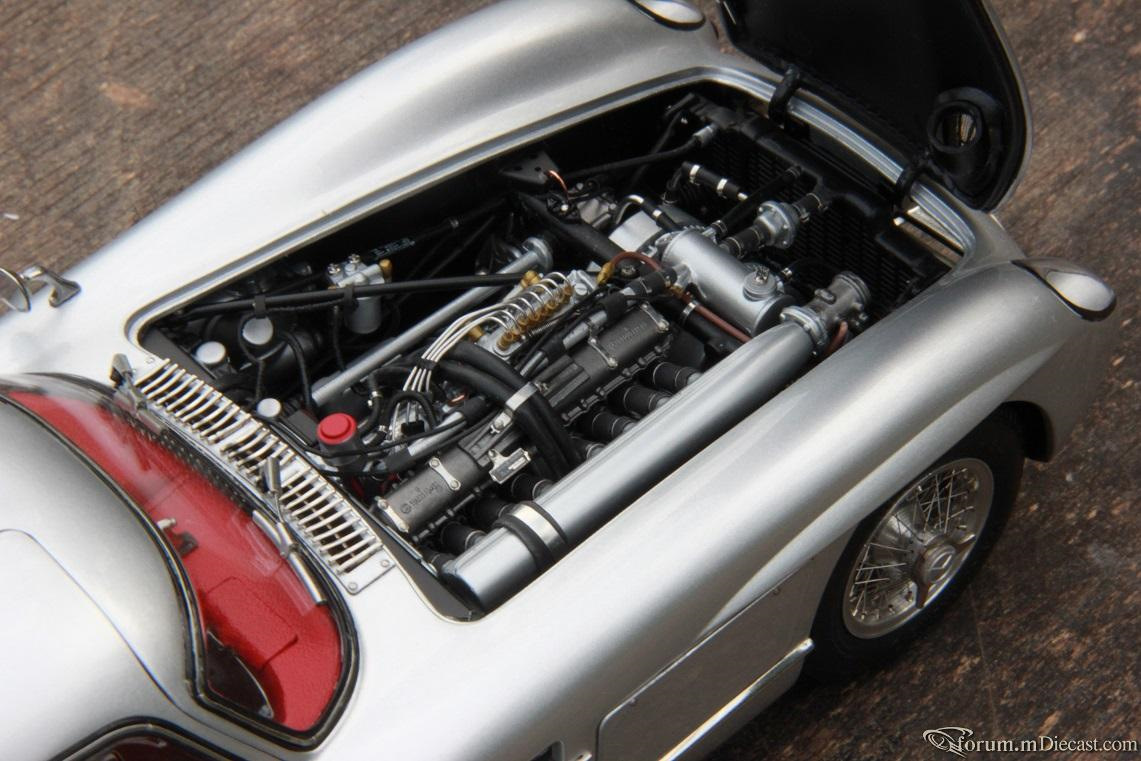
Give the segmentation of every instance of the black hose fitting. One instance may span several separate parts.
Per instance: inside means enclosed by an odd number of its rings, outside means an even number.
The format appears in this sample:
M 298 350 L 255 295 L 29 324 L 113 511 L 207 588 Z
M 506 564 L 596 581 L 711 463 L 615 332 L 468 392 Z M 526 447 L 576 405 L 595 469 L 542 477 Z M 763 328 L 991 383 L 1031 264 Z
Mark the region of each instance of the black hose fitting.
M 518 392 L 530 382 L 503 359 L 475 344 L 467 342 L 461 342 L 451 349 L 451 357 L 485 373 Z M 522 405 L 533 409 L 540 423 L 546 427 L 565 459 L 572 467 L 580 462 L 577 449 L 573 445 L 561 419 L 544 396 L 536 390 Z
M 604 264 L 623 251 L 620 247 L 592 226 L 581 221 L 568 221 L 560 218 L 551 211 L 543 198 L 520 193 L 517 197 L 524 208 L 538 218 L 542 225 L 554 235 L 556 239 L 580 255 L 584 261 L 593 261 Z
M 523 403 L 511 413 L 522 431 L 536 447 L 542 457 L 550 466 L 556 478 L 560 478 L 570 471 L 572 467 L 555 441 L 548 428 L 537 415 L 533 406 Z M 438 371 L 445 377 L 470 388 L 504 408 L 516 392 L 509 386 L 477 369 L 451 360 L 444 360 L 437 365 Z
M 611 442 L 620 435 L 634 427 L 636 423 L 633 419 L 619 415 L 606 410 L 599 410 L 582 415 L 576 422 L 578 429 L 591 439 L 607 442 Z
M 742 345 L 740 341 L 725 333 L 722 329 L 693 310 L 692 306 L 671 298 L 655 302 L 655 306 L 690 333 L 703 342 L 709 351 L 718 358 L 727 356 Z
M 677 393 L 699 377 L 701 373 L 697 369 L 664 361 L 662 361 L 645 369 L 640 376 L 643 381 L 654 387 L 670 393 Z
M 609 402 L 617 408 L 627 413 L 643 417 L 668 402 L 670 397 L 666 393 L 637 384 L 632 383 L 615 390 L 608 398 Z
M 682 163 L 676 176 L 679 181 L 686 180 L 695 185 L 703 186 L 712 190 L 720 197 L 740 202 L 739 196 L 743 191 L 742 187 L 731 179 L 721 175 L 701 165 L 688 161 Z
M 794 166 L 788 168 L 750 194 L 745 200 L 740 202 L 732 208 L 719 220 L 714 222 L 712 226 L 719 238 L 738 228 L 753 219 L 764 202 L 773 198 L 780 192 L 797 180 L 803 172 L 801 168 Z

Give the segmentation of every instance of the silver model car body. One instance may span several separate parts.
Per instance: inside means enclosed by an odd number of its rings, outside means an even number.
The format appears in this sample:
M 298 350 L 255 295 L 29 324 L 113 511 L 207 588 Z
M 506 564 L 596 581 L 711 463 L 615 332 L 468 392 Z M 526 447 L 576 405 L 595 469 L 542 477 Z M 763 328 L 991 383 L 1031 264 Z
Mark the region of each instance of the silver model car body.
M 625 759 L 704 752 L 792 684 L 811 645 L 808 632 L 824 585 L 854 526 L 990 413 L 1006 403 L 1034 419 L 1045 438 L 1027 443 L 1029 453 L 1046 459 L 1075 423 L 1102 368 L 1107 322 L 1089 321 L 1065 302 L 1105 297 L 1082 270 L 1056 262 L 1035 272 L 1011 263 L 1024 257 L 994 218 L 921 179 L 912 199 L 964 254 L 950 273 L 773 398 L 634 502 L 547 571 L 482 619 L 461 623 L 442 616 L 399 569 L 387 570 L 356 594 L 340 590 L 355 633 L 356 672 L 334 725 L 315 747 L 292 750 L 209 712 L 186 689 L 185 613 L 154 543 L 110 488 L 96 484 L 89 470 L 20 414 L 0 405 L 0 456 L 4 464 L 0 527 L 4 725 L 0 745 L 26 759 L 82 750 L 81 742 L 117 725 L 164 722 L 242 758 L 531 759 L 554 745 L 563 758 Z M 681 84 L 715 81 L 768 102 L 781 76 L 755 62 L 721 53 L 710 23 L 695 30 L 671 29 L 621 0 L 514 0 L 497 5 L 420 40 L 326 94 L 67 274 L 84 290 L 57 310 L 42 304 L 0 322 L 0 372 L 70 374 L 105 384 L 112 357 L 121 353 L 138 372 L 163 361 L 140 347 L 139 332 L 154 318 L 299 246 L 498 154 L 607 110 Z M 829 135 L 892 182 L 904 168 L 860 129 L 814 96 L 796 95 L 789 115 Z M 1050 271 L 1069 278 L 1057 291 L 1045 283 Z

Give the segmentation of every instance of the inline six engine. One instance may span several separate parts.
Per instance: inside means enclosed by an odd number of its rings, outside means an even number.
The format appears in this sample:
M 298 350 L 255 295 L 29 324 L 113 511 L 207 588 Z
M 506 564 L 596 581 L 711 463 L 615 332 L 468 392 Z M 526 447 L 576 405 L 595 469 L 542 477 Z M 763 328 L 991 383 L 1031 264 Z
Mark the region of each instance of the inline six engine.
M 148 346 L 191 371 L 274 430 L 396 541 L 404 560 L 426 570 L 425 582 L 448 589 L 472 610 L 490 610 L 659 480 L 807 370 L 946 272 L 946 253 L 913 229 L 886 189 L 845 161 L 764 119 L 746 96 L 711 87 L 655 97 L 555 135 L 400 202 L 236 281 L 160 320 L 144 338 Z

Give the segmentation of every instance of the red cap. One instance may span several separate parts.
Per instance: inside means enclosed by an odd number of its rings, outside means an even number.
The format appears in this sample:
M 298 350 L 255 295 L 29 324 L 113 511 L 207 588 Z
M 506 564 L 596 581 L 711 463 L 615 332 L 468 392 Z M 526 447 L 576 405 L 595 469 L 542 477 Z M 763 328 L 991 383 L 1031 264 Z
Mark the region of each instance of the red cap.
M 344 413 L 333 413 L 323 418 L 318 425 L 317 434 L 319 442 L 327 446 L 336 446 L 346 443 L 354 437 L 357 431 L 356 419 L 351 415 Z

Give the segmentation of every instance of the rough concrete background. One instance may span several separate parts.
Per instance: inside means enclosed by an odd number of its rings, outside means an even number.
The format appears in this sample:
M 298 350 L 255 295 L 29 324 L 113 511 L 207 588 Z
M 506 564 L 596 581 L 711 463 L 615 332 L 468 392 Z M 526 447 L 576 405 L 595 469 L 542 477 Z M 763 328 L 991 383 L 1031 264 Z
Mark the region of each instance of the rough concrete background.
M 1136 509 L 1141 493 L 1138 336 L 1138 61 L 1141 51 L 1135 0 L 996 0 L 996 4 L 1021 61 L 1036 111 L 1035 156 L 1018 196 L 1000 215 L 1015 237 L 1033 255 L 1072 257 L 1105 275 L 1119 293 L 1121 304 L 1114 318 L 1123 328 L 1099 401 L 1066 449 L 1049 467 L 1029 467 L 1019 508 L 986 567 L 949 616 L 889 668 L 844 687 L 800 686 L 720 749 L 719 759 L 896 759 L 935 757 L 920 737 L 924 729 L 951 725 L 973 728 L 977 737 L 1141 738 L 1141 670 L 1138 663 L 1141 601 L 1137 549 L 1141 525 Z M 9 0 L 0 4 L 0 264 L 15 266 L 37 261 L 63 268 L 93 251 L 298 107 L 379 57 L 449 20 L 486 4 L 484 0 L 322 0 L 234 0 L 223 5 L 181 0 Z

